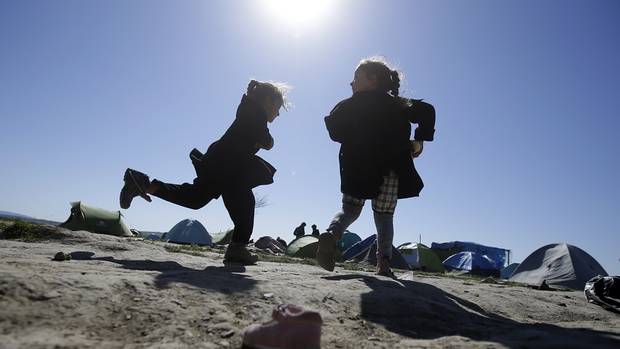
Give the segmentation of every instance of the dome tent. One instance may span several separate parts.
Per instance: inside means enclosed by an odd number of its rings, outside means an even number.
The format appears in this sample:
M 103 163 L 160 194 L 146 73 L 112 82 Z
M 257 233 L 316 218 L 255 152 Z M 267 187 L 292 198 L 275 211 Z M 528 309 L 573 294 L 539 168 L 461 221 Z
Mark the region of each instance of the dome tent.
M 398 249 L 405 260 L 408 262 L 412 269 L 433 272 L 444 272 L 445 269 L 436 254 L 428 247 L 420 243 L 404 243 L 398 247 Z
M 315 258 L 318 246 L 318 238 L 314 236 L 310 235 L 306 235 L 298 238 L 291 242 L 286 249 L 285 253 L 287 256 L 305 258 Z
M 598 275 L 604 276 L 608 275 L 601 265 L 591 256 L 583 250 L 575 246 L 564 243 L 545 245 L 531 253 L 515 270 L 509 280 L 515 282 L 519 282 L 540 287 L 544 283 L 551 287 L 583 290 L 587 281 L 591 278 Z
M 499 268 L 509 266 L 511 251 L 507 249 L 482 245 L 474 242 L 452 241 L 453 242 L 439 243 L 434 242 L 431 244 L 431 248 L 441 260 L 445 260 L 450 256 L 459 252 L 474 252 L 480 255 L 485 255 L 496 263 Z
M 341 252 L 344 252 L 356 243 L 362 240 L 358 235 L 347 230 L 346 230 L 339 241 L 338 242 L 338 247 Z
M 212 238 L 204 226 L 199 221 L 195 220 L 185 219 L 178 223 L 166 234 L 165 238 L 167 242 L 183 244 L 212 245 Z
M 232 237 L 234 230 L 235 229 L 228 229 L 230 230 L 223 231 L 212 235 L 212 240 L 213 244 L 220 245 L 224 245 L 228 244 L 232 241 Z
M 485 255 L 483 255 L 473 252 L 460 252 L 455 254 L 454 254 L 442 262 L 443 266 L 449 271 L 460 271 L 475 275 L 490 276 L 495 276 L 499 277 L 499 269 L 494 261 Z
M 71 213 L 68 219 L 59 226 L 71 230 L 82 230 L 92 232 L 92 233 L 131 237 L 134 236 L 123 220 L 120 211 L 110 211 L 103 209 L 89 206 L 80 201 L 71 203 Z

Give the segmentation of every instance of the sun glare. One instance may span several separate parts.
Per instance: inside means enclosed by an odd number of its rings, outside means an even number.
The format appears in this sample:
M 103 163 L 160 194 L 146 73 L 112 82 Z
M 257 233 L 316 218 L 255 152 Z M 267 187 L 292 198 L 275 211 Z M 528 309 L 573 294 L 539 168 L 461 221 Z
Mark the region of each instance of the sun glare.
M 280 22 L 284 23 L 298 30 L 321 22 L 333 9 L 336 0 L 263 0 L 263 4 L 266 10 Z

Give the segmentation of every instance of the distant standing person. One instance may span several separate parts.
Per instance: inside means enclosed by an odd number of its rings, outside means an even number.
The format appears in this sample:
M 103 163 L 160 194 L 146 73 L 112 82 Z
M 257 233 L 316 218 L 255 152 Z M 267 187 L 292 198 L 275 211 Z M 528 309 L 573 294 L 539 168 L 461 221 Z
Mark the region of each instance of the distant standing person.
M 312 235 L 315 236 L 319 237 L 320 235 L 320 233 L 316 225 L 317 224 L 314 224 L 310 227 L 312 227 Z
M 296 238 L 297 238 L 301 237 L 305 235 L 305 228 L 306 224 L 307 223 L 303 222 L 297 227 L 296 227 L 293 233 Z
M 257 186 L 273 183 L 273 177 L 276 169 L 267 162 L 255 154 L 261 149 L 269 150 L 275 145 L 267 124 L 274 121 L 285 102 L 285 88 L 282 84 L 262 82 L 251 79 L 238 107 L 235 120 L 219 140 L 211 144 L 204 155 L 195 149 L 189 154 L 196 169 L 197 176 L 192 183 L 176 184 L 165 183 L 156 179 L 151 181 L 146 174 L 132 169 L 126 169 L 124 176 L 124 185 L 120 194 L 120 206 L 124 209 L 129 208 L 134 197 L 139 196 L 150 202 L 149 194 L 178 205 L 193 209 L 200 209 L 212 200 L 222 196 L 224 204 L 234 224 L 234 230 L 231 241 L 224 256 L 224 261 L 248 265 L 256 263 L 257 256 L 249 252 L 246 247 L 253 230 L 255 210 L 255 199 L 252 189 Z
M 435 111 L 432 105 L 421 100 L 401 98 L 399 94 L 401 76 L 399 72 L 390 68 L 383 60 L 375 58 L 363 59 L 356 69 L 351 84 L 353 96 L 338 103 L 325 120 L 326 125 L 331 139 L 341 144 L 339 153 L 342 197 L 342 210 L 335 215 L 326 232 L 320 235 L 317 256 L 318 263 L 326 270 L 333 271 L 335 263 L 336 243 L 350 224 L 359 217 L 366 199 L 371 199 L 377 234 L 377 274 L 385 276 L 393 276 L 390 266 L 393 242 L 393 216 L 398 199 L 418 196 L 424 185 L 414 166 L 412 159 L 418 157 L 422 153 L 424 141 L 432 141 L 434 137 Z M 411 123 L 417 124 L 413 140 L 411 140 Z

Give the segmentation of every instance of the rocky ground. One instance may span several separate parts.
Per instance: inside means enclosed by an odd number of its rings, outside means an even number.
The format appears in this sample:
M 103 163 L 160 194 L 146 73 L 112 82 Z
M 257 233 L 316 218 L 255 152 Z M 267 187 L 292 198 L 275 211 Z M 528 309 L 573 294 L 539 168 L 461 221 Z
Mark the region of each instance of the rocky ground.
M 255 266 L 243 267 L 223 266 L 221 253 L 188 249 L 166 248 L 167 244 L 79 232 L 50 227 L 45 239 L 0 240 L 0 348 L 239 348 L 243 328 L 251 324 L 269 321 L 272 308 L 279 303 L 293 303 L 319 311 L 323 319 L 322 348 L 505 348 L 538 347 L 561 348 L 620 348 L 620 316 L 584 301 L 583 292 L 541 291 L 513 285 L 475 279 L 411 273 L 401 273 L 398 280 L 375 276 L 370 272 L 338 268 L 332 273 L 304 263 L 291 263 L 290 259 L 271 257 Z M 70 261 L 52 261 L 58 251 L 72 253 Z

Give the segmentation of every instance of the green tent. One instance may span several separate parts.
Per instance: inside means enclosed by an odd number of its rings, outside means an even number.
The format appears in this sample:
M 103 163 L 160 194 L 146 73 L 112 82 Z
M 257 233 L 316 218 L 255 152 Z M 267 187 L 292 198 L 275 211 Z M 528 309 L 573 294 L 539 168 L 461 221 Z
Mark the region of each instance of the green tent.
M 235 230 L 231 229 L 229 230 L 213 234 L 212 235 L 212 243 L 218 245 L 225 245 L 230 243 L 232 239 L 233 231 Z
M 398 249 L 401 254 L 413 270 L 419 270 L 431 272 L 445 272 L 445 268 L 443 266 L 441 261 L 434 251 L 422 244 L 418 243 L 406 243 L 399 246 Z
M 318 245 L 318 238 L 314 236 L 310 235 L 306 235 L 296 239 L 289 244 L 285 253 L 287 256 L 305 258 L 315 258 Z
M 316 254 L 318 246 L 318 237 L 311 235 L 306 235 L 296 239 L 289 244 L 285 252 L 287 256 L 303 258 L 316 258 Z M 341 252 L 336 248 L 336 260 L 341 260 Z
M 341 252 L 344 252 L 356 243 L 362 241 L 362 240 L 358 235 L 347 230 L 346 229 L 342 237 L 338 242 L 338 247 Z
M 71 203 L 71 213 L 67 221 L 59 226 L 72 230 L 82 230 L 100 234 L 105 234 L 119 236 L 134 236 L 123 220 L 120 211 L 110 211 L 99 208 L 91 207 L 79 201 Z

